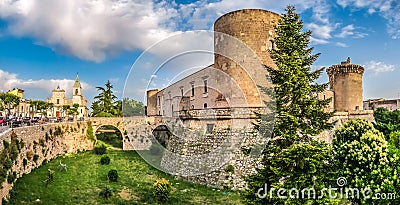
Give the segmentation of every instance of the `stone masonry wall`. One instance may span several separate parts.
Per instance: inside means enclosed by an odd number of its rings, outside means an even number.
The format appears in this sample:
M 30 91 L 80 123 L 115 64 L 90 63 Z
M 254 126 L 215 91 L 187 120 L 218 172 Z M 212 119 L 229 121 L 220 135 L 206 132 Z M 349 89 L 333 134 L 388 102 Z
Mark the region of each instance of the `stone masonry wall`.
M 86 136 L 87 126 L 86 122 L 76 122 L 72 123 L 65 123 L 40 125 L 18 128 L 12 130 L 10 129 L 0 134 L 0 150 L 3 150 L 3 140 L 10 142 L 11 140 L 11 133 L 14 131 L 18 139 L 23 145 L 17 158 L 9 173 L 16 172 L 18 178 L 25 174 L 29 173 L 34 169 L 40 166 L 44 161 L 48 161 L 60 155 L 68 153 L 76 153 L 82 151 L 93 149 L 94 142 L 90 141 Z M 3 181 L 0 191 L 0 198 L 8 197 L 9 191 L 12 189 L 13 185 Z M 31 157 L 36 154 L 38 158 L 35 162 Z M 24 159 L 28 160 L 25 167 L 23 163 Z M 61 134 L 57 131 L 61 129 Z
M 255 173 L 257 167 L 261 167 L 260 156 L 256 157 L 252 157 L 248 152 L 253 144 L 257 141 L 258 132 L 253 130 L 235 130 L 223 129 L 207 135 L 196 138 L 198 139 L 183 140 L 177 137 L 169 139 L 167 149 L 171 151 L 186 156 L 178 161 L 170 155 L 164 155 L 161 164 L 164 169 L 174 173 L 180 173 L 179 177 L 191 181 L 216 187 L 223 187 L 235 189 L 243 189 L 246 184 L 243 177 Z M 200 169 L 204 169 L 204 173 L 199 174 L 192 176 L 193 172 L 203 171 Z M 223 151 L 214 151 L 221 147 Z M 214 168 L 210 173 L 210 167 Z M 205 168 L 204 165 L 211 166 Z
M 169 155 L 164 155 L 161 164 L 163 169 L 182 174 L 178 177 L 197 183 L 204 184 L 216 187 L 223 187 L 235 189 L 241 189 L 245 188 L 246 184 L 243 177 L 256 173 L 256 168 L 262 168 L 261 162 L 262 156 L 254 157 L 249 154 L 249 150 L 256 144 L 262 142 L 257 131 L 248 128 L 246 129 L 221 129 L 207 135 L 194 137 L 190 136 L 189 138 L 171 137 L 167 144 L 167 149 L 174 153 L 178 153 L 185 156 L 178 161 Z M 373 122 L 373 111 L 353 111 L 349 112 L 337 112 L 331 120 L 336 122 L 334 129 L 322 133 L 316 138 L 331 144 L 335 128 L 339 127 L 349 120 L 359 118 L 363 118 Z M 209 165 L 216 165 L 212 171 L 194 176 L 188 176 L 199 168 L 203 167 L 202 163 Z M 225 147 L 229 154 L 223 153 L 212 153 L 213 149 Z M 229 160 L 224 159 L 229 158 Z

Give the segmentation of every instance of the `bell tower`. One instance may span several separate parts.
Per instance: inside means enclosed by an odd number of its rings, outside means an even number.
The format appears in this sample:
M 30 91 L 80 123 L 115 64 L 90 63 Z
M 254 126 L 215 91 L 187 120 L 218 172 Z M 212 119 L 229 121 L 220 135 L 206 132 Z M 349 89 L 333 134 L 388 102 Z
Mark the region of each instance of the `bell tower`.
M 73 96 L 82 96 L 82 89 L 78 75 L 77 73 L 76 77 L 73 87 Z

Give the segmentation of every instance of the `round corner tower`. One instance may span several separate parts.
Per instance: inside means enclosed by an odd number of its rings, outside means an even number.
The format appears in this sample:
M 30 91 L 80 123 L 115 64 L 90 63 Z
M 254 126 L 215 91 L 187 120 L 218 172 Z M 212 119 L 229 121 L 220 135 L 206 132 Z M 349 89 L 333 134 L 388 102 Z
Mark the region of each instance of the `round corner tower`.
M 352 64 L 350 62 L 350 57 L 345 62 L 341 62 L 341 64 L 335 65 L 330 66 L 327 70 L 329 76 L 329 80 L 330 88 L 334 93 L 334 107 L 335 111 L 343 112 L 346 111 L 363 110 L 362 77 L 364 72 L 364 68 L 360 65 Z
M 243 9 L 228 13 L 218 18 L 214 24 L 214 53 L 214 67 L 228 74 L 237 82 L 245 95 L 249 106 L 263 106 L 263 100 L 256 85 L 267 86 L 268 84 L 265 77 L 267 73 L 262 64 L 270 67 L 277 68 L 270 56 L 269 51 L 275 47 L 274 41 L 275 35 L 275 31 L 274 26 L 278 25 L 278 20 L 280 19 L 280 15 L 272 12 L 260 9 Z M 252 59 L 255 53 L 259 60 Z M 234 38 L 227 39 L 227 36 L 231 36 Z M 248 48 L 242 49 L 244 44 Z M 228 53 L 229 57 L 223 55 Z M 234 57 L 231 56 L 238 56 L 238 58 Z M 250 55 L 249 50 L 252 51 Z M 221 33 L 227 35 L 221 35 Z M 241 43 L 242 45 L 237 45 Z

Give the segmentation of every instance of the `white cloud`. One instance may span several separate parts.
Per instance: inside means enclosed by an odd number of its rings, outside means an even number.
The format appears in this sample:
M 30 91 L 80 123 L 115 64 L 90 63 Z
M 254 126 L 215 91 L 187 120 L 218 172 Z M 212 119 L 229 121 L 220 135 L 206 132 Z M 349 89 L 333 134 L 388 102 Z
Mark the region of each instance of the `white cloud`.
M 355 31 L 356 28 L 355 28 L 353 24 L 351 24 L 342 28 L 341 31 L 336 37 L 341 38 L 353 37 L 354 38 L 362 38 L 366 36 L 367 34 Z
M 346 44 L 341 42 L 337 42 L 336 45 L 340 47 L 345 47 L 343 48 L 350 47 Z
M 335 28 L 329 25 L 318 25 L 314 23 L 311 23 L 306 25 L 306 27 L 312 31 L 314 36 L 321 39 L 330 39 L 332 37 L 331 34 L 331 33 L 334 29 Z
M 385 0 L 387 1 L 379 0 L 367 0 L 369 1 L 363 0 L 337 0 L 337 3 L 344 8 L 349 7 L 353 9 L 366 9 L 369 14 L 377 13 L 381 16 L 387 20 L 387 31 L 390 36 L 394 39 L 400 38 L 400 5 L 397 0 Z
M 19 0 L 15 1 L 0 1 L 0 17 L 10 21 L 8 31 L 11 35 L 32 37 L 37 40 L 37 43 L 50 47 L 58 51 L 76 56 L 80 58 L 95 61 L 100 61 L 105 59 L 107 55 L 114 54 L 122 50 L 146 49 L 147 47 L 160 40 L 175 33 L 173 21 L 169 21 L 178 15 L 175 9 L 163 1 L 156 3 L 145 0 L 135 0 L 131 1 L 119 0 L 103 0 L 99 1 L 75 0 L 62 1 L 42 0 Z
M 37 80 L 29 79 L 28 80 L 20 79 L 17 74 L 11 73 L 5 71 L 0 69 L 0 81 L 2 82 L 0 85 L 0 92 L 5 92 L 11 90 L 15 88 L 19 88 L 25 90 L 25 95 L 30 96 L 34 96 L 34 94 L 29 93 L 32 91 L 38 94 L 38 99 L 45 100 L 44 97 L 51 97 L 51 91 L 59 86 L 66 91 L 66 95 L 69 96 L 72 94 L 72 89 L 75 79 L 41 79 Z M 82 88 L 85 92 L 90 93 L 94 92 L 95 88 L 89 84 L 85 82 L 81 81 Z
M 328 41 L 323 39 L 313 38 L 315 37 L 310 37 L 310 42 L 315 45 L 318 44 L 327 44 L 330 42 Z
M 374 73 L 375 74 L 381 73 L 384 72 L 390 72 L 395 70 L 395 65 L 385 64 L 384 62 L 380 62 L 370 61 L 364 66 L 366 71 L 369 71 Z

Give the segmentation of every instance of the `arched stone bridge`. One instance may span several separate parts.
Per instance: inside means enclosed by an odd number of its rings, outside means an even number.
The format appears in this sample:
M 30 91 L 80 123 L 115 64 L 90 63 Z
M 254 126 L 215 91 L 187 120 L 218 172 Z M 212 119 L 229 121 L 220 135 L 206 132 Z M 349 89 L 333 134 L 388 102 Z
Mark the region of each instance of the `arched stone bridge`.
M 147 122 L 145 117 L 139 116 L 137 117 L 124 117 L 126 118 L 118 117 L 91 117 L 87 120 L 92 122 L 92 126 L 95 133 L 99 128 L 106 125 L 110 125 L 115 127 L 122 133 L 123 137 L 123 150 L 147 150 L 151 145 L 151 140 L 150 136 L 154 127 Z

